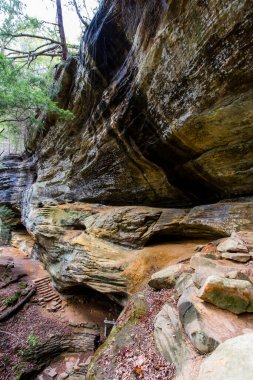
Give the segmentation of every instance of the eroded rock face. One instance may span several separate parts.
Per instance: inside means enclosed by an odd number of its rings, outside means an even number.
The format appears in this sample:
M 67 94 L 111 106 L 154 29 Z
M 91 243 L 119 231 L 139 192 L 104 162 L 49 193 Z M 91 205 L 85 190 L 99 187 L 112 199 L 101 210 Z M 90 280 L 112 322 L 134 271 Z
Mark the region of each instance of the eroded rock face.
M 201 353 L 208 353 L 213 351 L 220 343 L 219 338 L 208 321 L 206 316 L 201 309 L 201 305 L 194 293 L 195 293 L 194 287 L 190 287 L 184 291 L 182 295 L 179 300 L 178 305 L 179 317 L 182 324 L 186 333 L 194 347 Z
M 37 179 L 29 191 L 29 201 L 47 204 L 53 199 L 58 202 L 79 201 L 118 204 L 137 204 L 171 206 L 187 206 L 198 203 L 208 203 L 225 198 L 252 195 L 253 176 L 252 89 L 252 5 L 250 0 L 202 1 L 193 0 L 181 1 L 139 1 L 104 0 L 83 39 L 80 60 L 70 59 L 63 68 L 59 68 L 56 75 L 62 87 L 57 99 L 60 104 L 74 113 L 74 122 L 63 122 L 48 116 L 45 130 L 30 141 L 30 149 L 38 153 Z
M 25 196 L 25 192 L 36 180 L 36 157 L 28 157 L 24 155 L 13 155 L 15 154 L 3 157 L 0 162 L 0 204 L 9 204 L 21 210 L 24 196 Z
M 109 206 L 80 203 L 71 203 L 67 204 L 27 208 L 25 219 L 28 230 L 34 237 L 38 244 L 38 252 L 41 259 L 45 264 L 59 290 L 65 290 L 78 286 L 87 286 L 105 294 L 127 294 L 128 280 L 123 276 L 123 272 L 136 257 L 138 253 L 132 248 L 141 248 L 154 240 L 165 237 L 170 238 L 181 236 L 193 238 L 225 234 L 236 225 L 249 223 L 253 216 L 253 204 L 247 203 L 232 203 L 225 205 L 228 214 L 223 214 L 223 219 L 217 221 L 217 209 L 224 211 L 224 203 L 217 204 L 214 213 L 211 206 L 206 206 L 207 212 L 202 205 L 201 216 L 191 219 L 191 215 L 195 210 L 154 208 L 141 206 Z M 173 278 L 171 287 L 177 279 Z M 235 214 L 239 219 L 234 220 Z

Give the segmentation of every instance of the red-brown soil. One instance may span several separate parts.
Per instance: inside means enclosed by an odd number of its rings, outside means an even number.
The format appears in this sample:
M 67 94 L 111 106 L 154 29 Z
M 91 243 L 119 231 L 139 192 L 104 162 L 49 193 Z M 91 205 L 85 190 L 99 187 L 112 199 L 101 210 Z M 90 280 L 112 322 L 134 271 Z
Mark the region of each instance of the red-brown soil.
M 26 353 L 35 350 L 37 346 L 41 346 L 53 338 L 60 339 L 64 336 L 68 337 L 74 334 L 85 333 L 94 336 L 103 329 L 103 322 L 105 318 L 116 318 L 117 314 L 112 305 L 99 303 L 94 297 L 83 295 L 63 297 L 53 287 L 46 271 L 38 261 L 30 258 L 23 252 L 17 249 L 9 247 L 0 247 L 0 285 L 14 278 L 19 274 L 26 274 L 22 278 L 6 287 L 0 289 L 0 314 L 14 305 L 6 305 L 6 300 L 18 292 L 25 292 L 25 287 L 36 286 L 37 292 L 22 309 L 13 316 L 0 324 L 0 380 L 18 380 L 21 374 L 40 367 L 39 363 L 26 359 Z M 88 349 L 86 353 L 63 353 L 51 361 L 49 373 L 52 369 L 58 374 L 54 379 L 59 379 L 62 372 L 68 372 L 79 363 L 85 362 L 92 352 Z M 27 379 L 37 378 L 41 380 L 47 380 L 51 379 L 46 370 L 39 375 L 28 374 Z M 54 305 L 58 305 L 53 312 Z M 21 293 L 19 300 L 23 297 Z

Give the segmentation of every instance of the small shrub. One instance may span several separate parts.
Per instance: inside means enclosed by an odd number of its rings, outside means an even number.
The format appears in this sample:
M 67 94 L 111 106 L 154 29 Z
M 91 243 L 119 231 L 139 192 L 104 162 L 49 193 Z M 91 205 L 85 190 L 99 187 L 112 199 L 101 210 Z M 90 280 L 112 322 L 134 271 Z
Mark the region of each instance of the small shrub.
M 14 294 L 8 297 L 4 300 L 4 304 L 7 306 L 11 306 L 15 304 L 19 298 L 20 296 L 20 292 L 15 292 Z
M 24 282 L 19 282 L 18 285 L 20 289 L 25 289 L 27 286 L 28 285 Z
M 28 336 L 27 340 L 28 348 L 28 349 L 32 350 L 33 349 L 39 345 L 40 343 L 40 338 L 36 335 L 32 333 Z

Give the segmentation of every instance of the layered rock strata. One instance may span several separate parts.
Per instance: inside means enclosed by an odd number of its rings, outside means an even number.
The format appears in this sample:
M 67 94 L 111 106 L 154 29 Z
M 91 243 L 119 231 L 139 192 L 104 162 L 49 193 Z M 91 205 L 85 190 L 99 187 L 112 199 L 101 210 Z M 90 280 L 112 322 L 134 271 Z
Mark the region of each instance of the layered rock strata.
M 80 59 L 71 58 L 64 67 L 59 66 L 55 74 L 61 88 L 57 100 L 61 106 L 73 112 L 73 121 L 62 122 L 53 115 L 47 115 L 44 130 L 34 134 L 27 148 L 36 165 L 36 174 L 29 188 L 27 179 L 23 196 L 19 189 L 20 198 L 31 203 L 41 203 L 79 201 L 118 204 L 135 204 L 175 206 L 209 203 L 225 198 L 252 195 L 252 150 L 252 71 L 252 5 L 250 0 L 202 1 L 197 0 L 177 1 L 139 1 L 104 0 L 99 10 L 82 40 Z M 14 182 L 23 180 L 13 177 L 5 180 L 6 186 L 16 187 Z M 2 197 L 8 201 L 15 198 L 8 189 Z M 11 172 L 5 167 L 5 176 L 12 176 Z M 23 161 L 23 168 L 30 159 Z
M 154 241 L 177 238 L 204 238 L 214 236 L 227 236 L 231 231 L 243 227 L 247 228 L 253 224 L 253 202 L 240 202 L 226 203 L 222 202 L 214 205 L 198 206 L 192 209 L 173 209 L 155 208 L 140 206 L 109 206 L 75 203 L 51 206 L 46 206 L 38 208 L 33 207 L 27 215 L 27 228 L 37 242 L 36 251 L 45 264 L 59 290 L 65 290 L 78 286 L 87 286 L 97 291 L 110 295 L 117 293 L 123 295 L 128 293 L 128 280 L 123 276 L 123 272 L 136 257 L 136 248 L 140 248 Z

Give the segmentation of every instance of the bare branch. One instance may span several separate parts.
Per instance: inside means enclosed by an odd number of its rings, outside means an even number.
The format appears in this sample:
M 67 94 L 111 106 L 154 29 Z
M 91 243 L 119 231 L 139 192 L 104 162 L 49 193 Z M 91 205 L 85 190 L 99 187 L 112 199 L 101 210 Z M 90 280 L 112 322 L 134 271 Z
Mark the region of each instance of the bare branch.
M 13 119 L 8 119 L 0 120 L 0 123 L 13 122 L 23 122 L 29 119 L 28 116 L 27 118 L 21 119 L 17 118 Z M 1 133 L 5 130 L 3 128 L 0 133 Z
M 82 24 L 83 24 L 87 29 L 89 25 L 88 23 L 81 14 L 80 11 L 80 10 L 76 1 L 77 0 L 73 0 L 73 3 L 77 14 Z
M 10 56 L 8 57 L 11 59 L 29 58 L 35 58 L 39 56 L 48 56 L 48 52 L 54 51 L 60 47 L 56 45 L 51 47 L 50 47 L 46 49 L 39 51 L 23 52 L 25 51 L 16 51 L 22 55 Z M 61 53 L 59 52 L 55 52 L 54 55 L 55 57 L 55 54 L 58 55 Z
M 39 39 L 46 40 L 59 45 L 62 45 L 62 43 L 53 39 L 52 39 L 48 37 L 41 36 L 24 33 L 16 34 L 7 33 L 3 33 L 3 35 L 8 36 L 13 38 L 26 37 Z
M 9 51 L 11 52 L 6 55 L 9 56 L 15 54 L 15 53 L 26 54 L 32 55 L 33 53 L 46 46 L 52 45 L 54 43 L 51 42 L 44 44 L 40 46 L 33 50 L 27 51 L 22 51 L 14 49 L 8 48 L 7 47 L 4 49 Z M 58 48 L 59 46 L 57 45 L 56 47 Z

